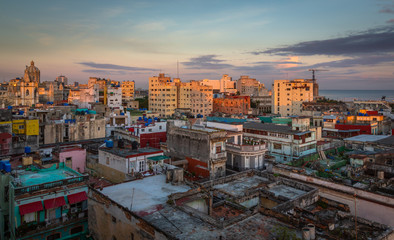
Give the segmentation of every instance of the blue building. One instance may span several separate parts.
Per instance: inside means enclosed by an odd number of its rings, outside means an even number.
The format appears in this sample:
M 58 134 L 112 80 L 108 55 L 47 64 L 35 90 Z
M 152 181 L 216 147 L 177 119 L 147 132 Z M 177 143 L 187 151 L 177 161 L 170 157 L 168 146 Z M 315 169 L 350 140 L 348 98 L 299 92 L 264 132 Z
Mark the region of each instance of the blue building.
M 10 173 L 0 173 L 0 240 L 13 239 L 43 239 L 47 240 L 60 239 L 87 239 L 88 231 L 88 215 L 87 198 L 88 188 L 87 184 L 88 176 L 79 173 L 67 167 L 62 163 L 58 163 L 47 169 L 39 169 L 34 166 L 30 166 L 24 169 L 15 170 Z

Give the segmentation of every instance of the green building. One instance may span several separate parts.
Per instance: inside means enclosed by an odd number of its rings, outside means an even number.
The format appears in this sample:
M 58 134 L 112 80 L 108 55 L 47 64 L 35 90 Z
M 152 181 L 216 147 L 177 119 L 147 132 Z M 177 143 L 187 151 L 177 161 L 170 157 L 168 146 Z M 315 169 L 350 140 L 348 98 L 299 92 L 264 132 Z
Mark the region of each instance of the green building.
M 79 173 L 65 166 L 64 163 L 58 163 L 47 169 L 39 169 L 33 166 L 8 173 L 0 173 L 0 240 L 17 239 L 42 239 L 46 240 L 59 239 L 87 239 L 88 231 L 88 215 L 87 198 L 88 188 L 87 184 L 88 176 Z

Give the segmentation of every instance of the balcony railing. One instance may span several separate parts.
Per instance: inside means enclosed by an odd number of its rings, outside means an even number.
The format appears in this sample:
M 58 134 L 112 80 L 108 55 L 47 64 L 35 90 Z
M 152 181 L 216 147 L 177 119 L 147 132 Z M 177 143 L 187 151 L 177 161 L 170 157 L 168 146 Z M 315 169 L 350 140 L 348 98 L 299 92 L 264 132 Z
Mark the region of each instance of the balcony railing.
M 90 176 L 81 176 L 79 177 L 71 178 L 62 180 L 45 183 L 37 185 L 22 187 L 15 187 L 15 194 L 16 196 L 19 195 L 32 192 L 41 190 L 46 189 L 54 188 L 55 187 L 62 186 L 70 184 L 79 182 L 88 181 L 89 177 Z
M 254 152 L 264 150 L 266 150 L 266 144 L 252 145 L 239 145 L 230 143 L 226 143 L 226 148 L 231 151 L 246 152 Z
M 226 152 L 223 152 L 214 154 L 212 152 L 211 157 L 211 159 L 215 160 L 216 159 L 225 158 L 226 156 Z

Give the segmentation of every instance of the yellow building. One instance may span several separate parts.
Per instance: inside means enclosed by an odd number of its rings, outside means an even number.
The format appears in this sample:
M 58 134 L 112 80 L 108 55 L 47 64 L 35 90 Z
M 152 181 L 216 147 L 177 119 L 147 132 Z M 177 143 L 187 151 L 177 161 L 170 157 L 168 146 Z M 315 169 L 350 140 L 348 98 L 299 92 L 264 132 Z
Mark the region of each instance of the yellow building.
M 276 114 L 280 114 L 281 116 L 298 115 L 302 115 L 302 102 L 313 101 L 314 97 L 314 88 L 318 88 L 317 84 L 312 82 L 311 80 L 299 79 L 291 80 L 275 80 L 272 89 L 273 94 L 272 95 L 272 112 Z
M 171 77 L 166 77 L 164 73 L 160 73 L 159 76 L 149 77 L 149 110 L 158 113 L 162 117 L 168 117 L 174 114 L 176 109 L 178 105 L 177 88 L 176 83 L 181 81 L 178 79 L 171 80 Z
M 149 78 L 149 110 L 157 113 L 163 117 L 168 117 L 174 114 L 176 108 L 190 108 L 194 116 L 200 114 L 205 116 L 211 113 L 213 105 L 212 106 L 213 93 L 212 86 L 204 86 L 200 81 L 191 81 L 183 84 L 178 78 L 171 79 L 170 77 L 166 77 L 162 73 L 157 76 Z
M 132 101 L 134 100 L 135 82 L 133 81 L 123 81 L 121 86 L 122 88 L 122 102 L 127 102 Z
M 12 131 L 14 134 L 23 135 L 33 136 L 34 135 L 39 135 L 39 121 L 38 119 L 28 120 L 23 119 L 19 119 L 17 120 L 13 120 L 12 123 Z

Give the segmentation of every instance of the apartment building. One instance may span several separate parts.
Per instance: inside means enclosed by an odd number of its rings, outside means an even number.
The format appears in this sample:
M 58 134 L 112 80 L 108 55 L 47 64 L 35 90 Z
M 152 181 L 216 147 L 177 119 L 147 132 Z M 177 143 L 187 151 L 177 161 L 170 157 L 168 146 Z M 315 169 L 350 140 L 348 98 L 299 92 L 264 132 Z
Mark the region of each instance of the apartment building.
M 268 123 L 260 123 L 250 122 L 244 123 L 243 128 L 244 136 L 248 137 L 250 141 L 262 141 L 266 142 L 269 154 L 275 157 L 278 162 L 285 162 L 301 158 L 302 157 L 316 152 L 316 132 L 309 128 L 310 122 L 309 118 L 294 118 L 292 121 L 292 126 L 279 125 Z
M 239 91 L 240 95 L 244 95 L 249 96 L 254 95 L 258 90 L 260 87 L 260 82 L 253 78 L 251 78 L 248 76 L 241 76 L 240 79 L 237 80 L 237 90 Z
M 236 86 L 236 82 L 232 80 L 232 78 L 226 74 L 223 74 L 222 78 L 220 80 L 216 80 L 204 79 L 200 81 L 203 85 L 212 87 L 214 93 L 226 93 L 235 94 L 237 91 Z
M 86 235 L 89 233 L 88 226 L 88 199 L 87 195 L 88 189 L 87 183 L 88 179 L 88 175 L 83 175 L 66 166 L 65 163 L 58 163 L 49 168 L 40 169 L 33 166 L 10 173 L 0 173 L 0 207 L 0 239 L 86 239 Z
M 121 86 L 122 88 L 122 102 L 125 103 L 131 101 L 135 100 L 134 99 L 135 82 L 133 81 L 123 81 Z
M 169 117 L 176 112 L 174 111 L 178 106 L 178 99 L 177 95 L 178 89 L 176 83 L 181 81 L 179 79 L 175 79 L 171 80 L 171 77 L 166 77 L 164 73 L 160 73 L 159 76 L 149 77 L 149 110 L 158 113 L 160 117 Z
M 317 97 L 314 93 L 318 87 L 316 83 L 314 83 L 310 80 L 302 79 L 297 79 L 293 80 L 275 80 L 272 88 L 273 94 L 272 108 L 272 112 L 276 114 L 280 114 L 281 116 L 300 115 L 302 114 L 302 103 L 304 102 L 313 101 L 314 97 Z
M 199 115 L 207 115 L 211 113 L 213 106 L 212 107 L 213 92 L 211 86 L 205 86 L 198 81 L 192 81 L 183 83 L 177 78 L 171 79 L 170 77 L 166 77 L 162 72 L 158 77 L 153 77 L 149 78 L 149 110 L 158 113 L 162 117 L 168 117 L 172 116 L 177 108 L 187 108 L 191 109 L 191 113 L 196 116 Z

